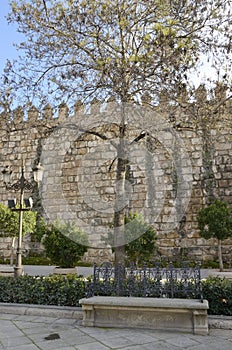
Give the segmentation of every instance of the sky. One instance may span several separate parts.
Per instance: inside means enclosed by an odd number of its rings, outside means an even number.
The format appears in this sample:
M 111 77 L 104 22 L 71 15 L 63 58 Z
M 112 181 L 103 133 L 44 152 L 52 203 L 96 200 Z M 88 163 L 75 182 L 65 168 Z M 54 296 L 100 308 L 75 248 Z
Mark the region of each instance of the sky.
M 17 33 L 16 25 L 8 24 L 6 17 L 10 9 L 8 0 L 0 0 L 0 76 L 3 72 L 4 68 L 7 58 L 11 59 L 11 60 L 18 57 L 18 53 L 16 49 L 13 44 L 18 42 L 18 43 L 22 40 L 23 36 Z M 205 68 L 198 78 L 194 73 L 192 77 L 195 87 L 205 80 L 206 76 L 208 77 L 212 75 L 211 70 L 206 63 Z
M 18 54 L 16 49 L 13 45 L 13 43 L 19 41 L 20 37 L 20 35 L 17 31 L 15 26 L 7 23 L 6 17 L 9 11 L 9 9 L 8 0 L 0 0 L 0 74 L 4 73 L 3 72 L 7 57 L 8 58 L 12 58 L 10 59 L 16 58 Z

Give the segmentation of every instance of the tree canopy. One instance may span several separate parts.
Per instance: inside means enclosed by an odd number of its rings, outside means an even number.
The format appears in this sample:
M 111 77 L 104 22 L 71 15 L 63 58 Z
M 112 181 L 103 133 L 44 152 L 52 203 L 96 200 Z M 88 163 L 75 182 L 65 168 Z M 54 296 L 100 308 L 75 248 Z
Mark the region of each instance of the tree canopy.
M 227 204 L 227 203 L 223 201 L 216 200 L 207 207 L 200 210 L 198 217 L 198 222 L 201 236 L 205 238 L 205 239 L 216 238 L 219 240 L 223 240 L 231 236 L 232 236 L 232 219 L 230 209 Z
M 7 62 L 4 80 L 6 91 L 25 100 L 35 98 L 41 102 L 43 96 L 48 103 L 48 95 L 52 99 L 60 102 L 64 99 L 97 97 L 102 99 L 112 96 L 121 101 L 136 100 L 147 91 L 156 98 L 162 89 L 175 96 L 183 83 L 188 81 L 188 71 L 199 65 L 201 56 L 207 57 L 218 72 L 223 68 L 225 83 L 227 78 L 226 72 L 230 70 L 231 38 L 230 0 L 114 0 L 15 0 L 10 2 L 11 8 L 8 20 L 17 24 L 19 32 L 25 34 L 25 40 L 18 47 L 22 54 L 18 62 Z
M 129 215 L 125 217 L 125 224 L 127 224 L 125 228 L 125 239 L 126 241 L 125 250 L 128 262 L 134 262 L 137 266 L 146 263 L 150 260 L 154 259 L 154 255 L 157 249 L 156 244 L 156 238 L 157 240 L 156 233 L 152 226 L 148 225 L 145 221 L 142 215 L 129 213 Z
M 200 231 L 200 235 L 205 239 L 216 238 L 218 241 L 218 253 L 220 269 L 222 272 L 223 268 L 223 264 L 221 246 L 221 241 L 222 241 L 232 236 L 232 221 L 231 212 L 226 202 L 217 199 L 207 207 L 201 209 L 198 215 L 198 226 Z

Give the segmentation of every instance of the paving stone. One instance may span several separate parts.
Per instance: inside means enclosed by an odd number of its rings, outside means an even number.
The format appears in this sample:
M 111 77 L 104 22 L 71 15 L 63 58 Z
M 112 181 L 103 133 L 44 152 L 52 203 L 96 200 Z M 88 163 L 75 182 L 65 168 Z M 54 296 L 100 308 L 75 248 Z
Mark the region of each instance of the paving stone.
M 67 345 L 63 340 L 59 339 L 57 340 L 45 340 L 41 342 L 36 342 L 37 345 L 39 349 L 46 350 L 59 350 L 57 349 L 63 350 Z
M 30 335 L 37 334 L 44 334 L 44 336 L 48 335 L 50 331 L 49 328 L 44 325 L 44 327 L 41 323 L 39 327 L 35 327 L 27 328 L 26 330 L 26 334 L 30 336 Z
M 213 343 L 203 344 L 199 344 L 188 349 L 195 350 L 227 350 L 231 350 L 232 348 L 232 343 L 230 342 L 221 342 L 215 343 L 217 342 L 211 342 Z
M 92 343 L 84 344 L 79 346 L 79 345 L 75 348 L 78 350 L 107 350 L 111 348 L 109 347 L 108 347 L 98 342 L 94 342 Z
M 194 345 L 199 345 L 199 342 L 188 337 L 177 334 L 175 338 L 167 339 L 166 342 L 172 345 L 173 345 L 184 348 L 191 347 L 196 346 Z
M 121 348 L 119 349 L 128 350 L 146 350 L 146 348 L 142 345 L 132 345 L 134 346 L 130 346 L 125 348 Z M 153 348 L 150 349 L 152 350 L 156 350 L 156 348 L 153 344 Z
M 89 335 L 75 336 L 71 336 L 71 337 L 64 334 L 64 340 L 66 344 L 74 346 L 78 346 L 84 344 L 92 343 L 96 341 L 94 338 L 87 336 Z
M 25 336 L 16 336 L 16 338 L 14 334 L 12 334 L 11 338 L 10 336 L 2 340 L 3 345 L 10 347 L 8 348 L 10 349 L 16 346 L 31 344 L 32 344 L 32 341 Z
M 159 340 L 159 339 L 154 336 L 156 335 L 150 334 L 141 334 L 141 332 L 138 333 L 140 334 L 126 335 L 126 339 L 127 338 L 133 341 L 134 344 L 141 344 L 152 343 Z
M 33 344 L 25 344 L 27 345 L 23 344 L 25 345 L 16 345 L 12 347 L 11 346 L 8 348 L 3 349 L 6 350 L 37 350 L 41 348 L 37 347 L 37 345 Z
M 31 322 L 26 321 L 26 322 L 21 320 L 19 321 L 17 320 L 13 323 L 20 329 L 25 329 L 25 330 L 33 328 L 41 328 L 41 321 L 40 323 L 36 322 L 33 322 L 29 321 Z
M 163 342 L 159 341 L 159 342 L 152 343 L 143 345 L 143 348 L 146 350 L 176 350 L 180 349 L 180 348 L 170 344 Z
M 110 338 L 102 340 L 101 341 L 103 344 L 113 349 L 116 349 L 122 347 L 134 345 L 135 343 L 129 339 L 128 339 L 124 337 L 113 337 L 115 338 Z

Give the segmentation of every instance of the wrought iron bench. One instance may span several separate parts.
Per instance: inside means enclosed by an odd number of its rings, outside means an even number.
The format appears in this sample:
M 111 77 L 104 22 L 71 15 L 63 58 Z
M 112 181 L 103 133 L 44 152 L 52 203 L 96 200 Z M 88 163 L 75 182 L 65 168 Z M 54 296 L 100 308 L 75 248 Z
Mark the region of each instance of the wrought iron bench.
M 94 268 L 93 280 L 87 285 L 86 292 L 86 298 L 80 300 L 83 312 L 83 326 L 119 327 L 131 327 L 172 330 L 190 332 L 203 335 L 208 334 L 208 319 L 207 314 L 208 302 L 203 299 L 201 284 L 200 267 L 199 263 L 195 268 L 190 268 L 185 264 L 180 268 L 175 268 L 171 263 L 167 268 L 163 268 L 157 263 L 150 267 L 145 265 L 141 268 L 137 268 L 132 265 L 128 268 L 123 268 L 120 264 L 116 268 L 107 262 L 98 267 L 95 263 Z
M 200 266 L 200 262 L 194 267 L 188 267 L 187 263 L 183 263 L 183 267 L 177 268 L 171 263 L 166 267 L 162 268 L 159 263 L 155 263 L 151 266 L 144 265 L 143 267 L 139 268 L 135 267 L 132 263 L 129 267 L 125 268 L 120 264 L 115 267 L 110 262 L 106 262 L 99 266 L 94 263 L 93 275 L 93 279 L 86 287 L 86 296 L 87 298 L 95 296 L 113 296 L 148 297 L 184 298 L 199 299 L 202 303 L 203 299 Z

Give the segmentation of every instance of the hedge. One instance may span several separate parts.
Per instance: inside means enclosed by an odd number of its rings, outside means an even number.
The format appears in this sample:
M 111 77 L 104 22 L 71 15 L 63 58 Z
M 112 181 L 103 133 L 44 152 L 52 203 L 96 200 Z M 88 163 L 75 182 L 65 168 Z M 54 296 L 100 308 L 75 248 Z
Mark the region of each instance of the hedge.
M 25 275 L 17 278 L 7 277 L 0 277 L 0 302 L 15 303 L 37 304 L 46 305 L 73 306 L 79 306 L 79 300 L 85 296 L 85 280 L 75 274 L 66 276 L 58 275 L 40 276 L 36 277 Z
M 212 315 L 221 315 L 232 316 L 232 280 L 224 278 L 216 277 L 210 277 L 202 281 L 203 293 L 204 299 L 208 300 L 209 304 L 209 308 L 208 313 Z
M 26 275 L 17 278 L 7 277 L 0 277 L 0 302 L 11 303 L 39 304 L 44 305 L 75 306 L 79 306 L 79 300 L 85 296 L 86 279 L 75 274 L 65 276 L 59 275 L 39 276 L 35 277 Z M 208 313 L 212 315 L 221 315 L 232 316 L 232 280 L 224 279 L 217 277 L 210 277 L 202 281 L 203 295 L 209 302 L 209 308 Z

